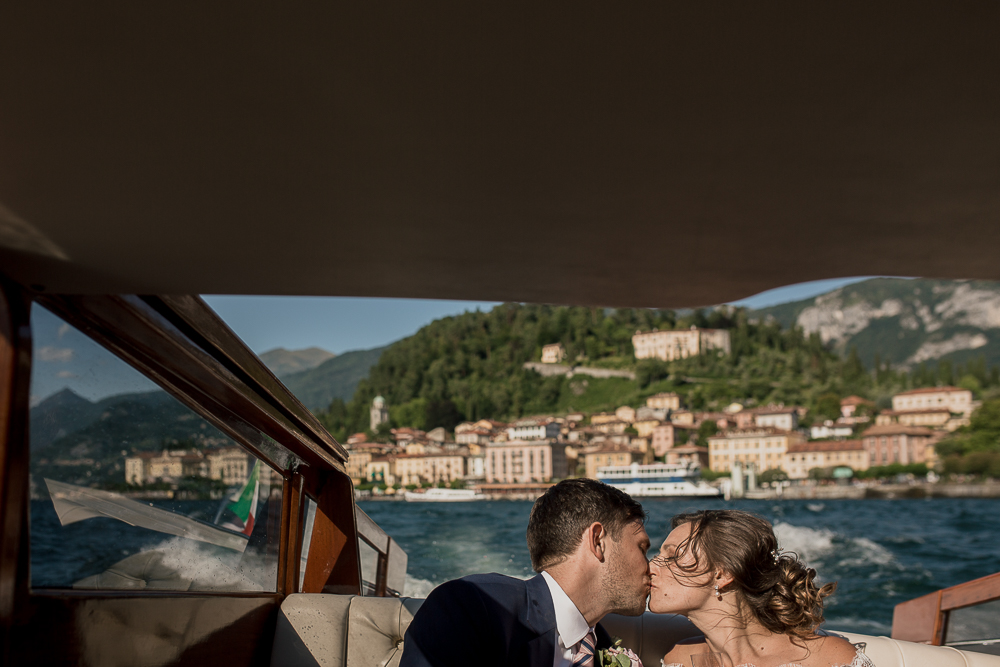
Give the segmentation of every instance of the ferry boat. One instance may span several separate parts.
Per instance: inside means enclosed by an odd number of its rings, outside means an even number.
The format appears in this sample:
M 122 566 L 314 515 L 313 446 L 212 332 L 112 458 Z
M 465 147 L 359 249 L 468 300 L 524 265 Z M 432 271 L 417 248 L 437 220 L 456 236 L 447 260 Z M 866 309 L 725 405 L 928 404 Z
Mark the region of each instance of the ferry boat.
M 634 463 L 627 466 L 607 466 L 597 467 L 597 479 L 625 492 L 634 497 L 715 497 L 721 495 L 721 491 L 700 479 L 700 467 L 684 463 L 667 463 L 643 464 Z
M 682 308 L 730 302 L 779 286 L 859 273 L 997 279 L 998 164 L 1000 107 L 987 82 L 1000 80 L 999 6 L 989 2 L 914 4 L 901 13 L 896 3 L 696 4 L 509 6 L 434 1 L 402 6 L 306 0 L 292 8 L 94 2 L 3 4 L 0 12 L 0 460 L 0 664 L 23 665 L 396 665 L 400 637 L 384 638 L 385 653 L 349 649 L 343 611 L 403 593 L 407 555 L 356 505 L 345 450 L 196 294 L 250 294 L 452 299 Z M 88 472 L 122 463 L 75 454 L 59 475 L 32 469 L 32 372 L 73 358 L 73 350 L 41 336 L 45 318 L 88 340 L 184 408 L 184 424 L 197 423 L 260 463 L 258 479 L 233 502 L 232 529 L 148 512 L 114 497 L 82 491 Z M 900 637 L 933 644 L 957 643 L 950 618 L 1000 601 L 1000 576 L 936 592 L 898 611 Z M 169 542 L 187 540 L 235 565 L 186 573 L 151 549 L 146 561 L 125 563 L 120 544 L 87 532 L 90 525 L 123 526 L 127 523 L 96 511 L 168 527 Z M 35 509 L 101 553 L 78 560 L 94 573 L 39 581 L 39 557 L 77 547 L 68 539 L 40 545 Z M 962 651 L 907 662 L 898 650 L 874 661 L 881 667 L 909 664 L 986 664 L 982 646 L 960 644 Z M 291 632 L 286 604 L 328 604 Z M 378 624 L 369 619 L 354 635 L 373 646 Z
M 404 496 L 406 502 L 466 502 L 483 500 L 484 496 L 471 489 L 458 489 L 432 488 L 424 491 L 407 491 Z

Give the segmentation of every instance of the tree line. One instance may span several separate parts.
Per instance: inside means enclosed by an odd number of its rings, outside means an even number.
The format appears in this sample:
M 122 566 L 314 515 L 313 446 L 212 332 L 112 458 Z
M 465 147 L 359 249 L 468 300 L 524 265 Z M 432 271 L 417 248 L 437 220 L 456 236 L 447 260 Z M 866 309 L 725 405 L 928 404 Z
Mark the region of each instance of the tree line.
M 368 429 L 370 404 L 376 395 L 382 395 L 389 405 L 391 422 L 386 427 L 406 426 L 427 430 L 440 426 L 450 430 L 460 422 L 488 418 L 508 421 L 525 415 L 610 410 L 624 404 L 640 406 L 648 395 L 665 391 L 677 392 L 693 410 L 716 410 L 736 401 L 748 406 L 778 403 L 808 407 L 806 423 L 839 417 L 840 399 L 853 394 L 872 400 L 878 408 L 889 408 L 892 395 L 911 388 L 948 384 L 970 388 L 978 398 L 1000 394 L 1000 370 L 979 357 L 961 365 L 948 360 L 922 364 L 910 370 L 896 368 L 877 357 L 872 368 L 867 368 L 854 348 L 842 357 L 824 345 L 817 334 L 806 335 L 800 327 L 783 328 L 775 321 L 754 321 L 745 309 L 728 307 L 687 311 L 576 307 L 507 303 L 486 312 L 475 311 L 437 320 L 386 349 L 350 401 L 335 400 L 317 416 L 338 440 Z M 631 338 L 638 331 L 686 329 L 692 326 L 729 330 L 732 354 L 710 353 L 672 362 L 651 359 L 635 361 Z M 526 361 L 539 361 L 543 345 L 562 342 L 569 363 L 595 367 L 631 369 L 636 373 L 635 381 L 618 378 L 545 377 L 522 367 Z

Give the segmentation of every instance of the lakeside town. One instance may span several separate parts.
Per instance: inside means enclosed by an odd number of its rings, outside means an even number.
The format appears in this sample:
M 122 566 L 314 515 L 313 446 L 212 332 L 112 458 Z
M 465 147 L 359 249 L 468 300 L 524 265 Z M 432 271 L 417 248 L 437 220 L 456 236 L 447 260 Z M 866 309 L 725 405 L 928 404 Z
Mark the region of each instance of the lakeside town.
M 853 395 L 841 397 L 839 418 L 805 425 L 806 407 L 780 404 L 749 406 L 736 401 L 715 412 L 689 410 L 678 393 L 664 392 L 647 397 L 641 406 L 623 405 L 611 412 L 536 415 L 509 422 L 487 419 L 461 423 L 452 430 L 437 428 L 426 431 L 408 427 L 388 428 L 391 407 L 381 395 L 371 402 L 369 432 L 350 435 L 343 444 L 350 454 L 347 470 L 361 495 L 392 497 L 404 490 L 435 487 L 475 489 L 489 497 L 533 497 L 561 478 L 580 476 L 598 478 L 599 468 L 664 463 L 697 470 L 701 478 L 719 486 L 734 476 L 746 481 L 735 492 L 762 497 L 777 494 L 837 495 L 857 497 L 875 479 L 912 483 L 917 477 L 934 483 L 940 462 L 934 444 L 969 421 L 978 404 L 970 390 L 952 386 L 910 389 L 893 395 L 891 409 L 878 410 L 872 401 Z M 126 484 L 147 486 L 188 477 L 204 477 L 233 485 L 247 475 L 246 457 L 239 449 L 220 449 L 202 452 L 195 449 L 143 453 L 125 457 Z M 636 359 L 656 358 L 667 362 L 703 354 L 729 354 L 729 331 L 693 328 L 687 330 L 639 332 L 632 338 Z M 560 343 L 543 347 L 540 362 L 531 365 L 540 372 L 595 373 L 624 372 L 562 366 L 566 354 Z

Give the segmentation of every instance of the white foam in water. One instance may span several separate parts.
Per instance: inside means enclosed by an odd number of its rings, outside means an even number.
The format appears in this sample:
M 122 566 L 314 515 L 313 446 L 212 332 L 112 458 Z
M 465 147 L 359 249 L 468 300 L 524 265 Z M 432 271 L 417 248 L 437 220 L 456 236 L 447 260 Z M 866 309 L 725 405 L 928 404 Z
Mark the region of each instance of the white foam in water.
M 849 541 L 858 553 L 851 553 L 845 558 L 838 562 L 838 566 L 845 567 L 854 567 L 868 565 L 890 565 L 895 559 L 892 553 L 884 547 L 867 538 L 853 538 Z
M 273 566 L 268 567 L 263 557 L 252 553 L 220 555 L 204 548 L 198 543 L 182 538 L 176 537 L 161 542 L 151 549 L 161 555 L 161 565 L 174 573 L 176 578 L 192 580 L 192 589 L 259 591 L 273 589 L 276 574 Z
M 403 597 L 425 598 L 437 585 L 428 580 L 416 578 L 407 573 L 404 586 Z
M 808 563 L 821 559 L 832 551 L 834 534 L 831 530 L 823 529 L 818 529 L 796 526 L 783 522 L 776 522 L 774 526 L 774 531 L 777 538 L 780 550 L 795 552 L 800 559 Z

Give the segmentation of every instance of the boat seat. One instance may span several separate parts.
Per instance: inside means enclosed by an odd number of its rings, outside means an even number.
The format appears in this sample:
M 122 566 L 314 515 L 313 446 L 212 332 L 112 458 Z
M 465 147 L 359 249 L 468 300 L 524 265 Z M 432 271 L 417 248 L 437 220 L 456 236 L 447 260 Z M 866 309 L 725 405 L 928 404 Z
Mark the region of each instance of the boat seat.
M 379 598 L 323 594 L 294 594 L 286 597 L 281 607 L 277 623 L 271 662 L 272 667 L 394 667 L 399 664 L 405 631 L 423 599 L 415 598 Z M 911 667 L 933 665 L 937 667 L 1000 667 L 1000 656 L 976 653 L 852 633 L 830 632 L 843 636 L 853 642 L 866 642 L 866 653 L 878 667 Z M 647 614 L 631 617 L 609 615 L 602 623 L 612 636 L 622 638 L 623 645 L 635 650 L 646 666 L 656 667 L 662 657 L 678 640 L 697 635 L 697 630 L 685 617 L 672 615 Z

